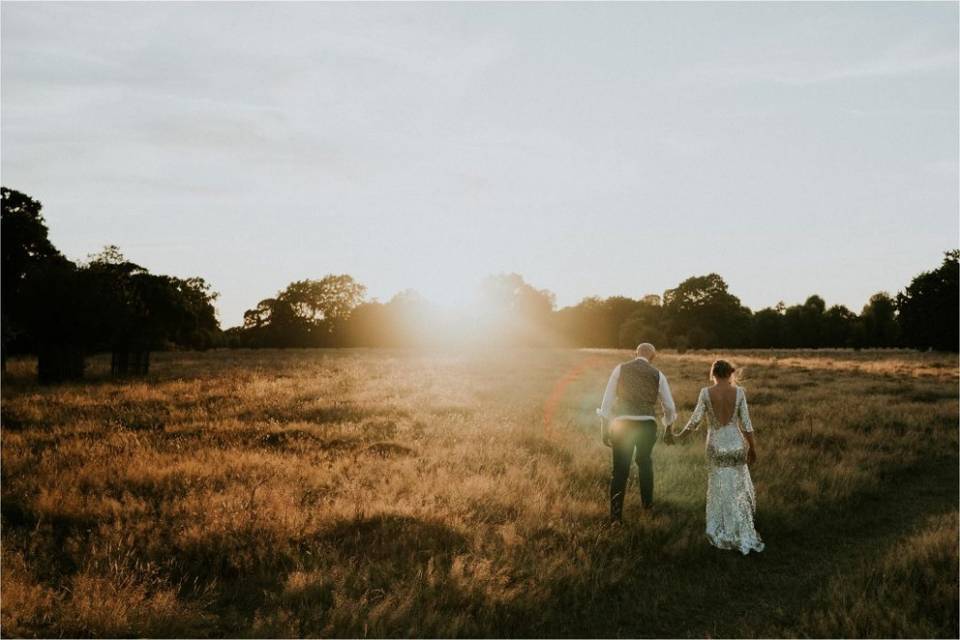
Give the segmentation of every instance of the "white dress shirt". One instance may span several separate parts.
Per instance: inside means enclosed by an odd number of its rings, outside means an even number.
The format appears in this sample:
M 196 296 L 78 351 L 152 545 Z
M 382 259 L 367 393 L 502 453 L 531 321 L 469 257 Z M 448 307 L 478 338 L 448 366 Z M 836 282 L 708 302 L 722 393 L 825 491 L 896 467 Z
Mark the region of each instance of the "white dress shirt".
M 628 415 L 610 416 L 616 398 L 618 385 L 621 369 L 621 365 L 616 365 L 609 379 L 598 414 L 608 420 L 626 419 L 633 420 L 655 420 L 655 416 L 641 415 Z M 675 421 L 677 416 L 675 406 L 666 376 L 660 371 L 658 396 L 663 412 L 662 422 L 665 426 L 669 426 Z M 638 359 L 650 364 L 646 358 L 640 357 Z

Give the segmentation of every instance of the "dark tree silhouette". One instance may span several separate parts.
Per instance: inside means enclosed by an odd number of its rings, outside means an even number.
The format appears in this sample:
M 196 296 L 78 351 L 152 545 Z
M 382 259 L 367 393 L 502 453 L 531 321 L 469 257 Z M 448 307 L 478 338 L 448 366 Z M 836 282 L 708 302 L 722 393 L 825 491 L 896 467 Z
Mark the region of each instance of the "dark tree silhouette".
M 632 342 L 635 334 L 645 334 L 649 340 L 660 340 L 663 334 L 660 325 L 660 296 L 650 294 L 639 300 L 621 296 L 615 296 L 607 298 L 593 297 L 584 298 L 581 302 L 574 306 L 561 309 L 556 315 L 555 324 L 565 343 L 570 345 L 615 348 L 624 345 L 624 341 Z
M 41 203 L 18 191 L 2 187 L 0 191 L 2 206 L 0 213 L 0 241 L 2 245 L 2 261 L 0 265 L 0 306 L 2 330 L 1 357 L 4 370 L 8 348 L 13 344 L 19 343 L 19 350 L 36 349 L 35 338 L 29 335 L 30 325 L 25 322 L 27 313 L 24 302 L 24 287 L 26 278 L 31 270 L 54 264 L 66 268 L 67 261 L 49 240 L 47 227 L 41 212 Z
M 23 306 L 22 317 L 31 334 L 32 348 L 38 357 L 38 380 L 44 384 L 80 379 L 84 374 L 85 356 L 91 345 L 96 328 L 96 318 L 99 311 L 95 297 L 96 290 L 91 279 L 72 262 L 65 260 L 48 260 L 31 266 L 25 275 L 21 299 Z
M 896 299 L 903 340 L 906 345 L 918 349 L 932 349 L 957 352 L 960 345 L 958 330 L 960 323 L 960 301 L 957 296 L 960 285 L 960 251 L 954 250 L 946 253 L 943 262 L 937 269 L 919 274 Z
M 762 309 L 754 314 L 752 320 L 752 334 L 751 345 L 755 347 L 768 348 L 779 348 L 785 345 L 785 321 L 784 317 L 786 307 L 782 301 L 775 307 Z
M 146 323 L 148 311 L 142 290 L 146 283 L 147 270 L 126 260 L 116 246 L 108 246 L 101 253 L 93 257 L 85 268 L 86 274 L 93 283 L 93 291 L 98 303 L 97 341 L 111 352 L 111 371 L 112 375 L 147 374 L 151 337 L 147 331 Z
M 318 280 L 305 280 L 293 282 L 275 297 L 261 300 L 255 308 L 244 313 L 244 325 L 248 346 L 303 347 L 333 346 L 348 332 L 345 324 L 356 307 L 362 302 L 366 288 L 348 275 L 334 275 L 330 274 Z
M 843 305 L 834 305 L 827 310 L 822 317 L 820 334 L 821 338 L 820 346 L 835 348 L 842 348 L 854 346 L 854 339 L 858 318 L 853 312 Z
M 900 331 L 896 316 L 896 304 L 893 298 L 886 292 L 880 292 L 873 295 L 863 309 L 860 315 L 861 340 L 865 347 L 893 347 L 898 345 Z
M 116 246 L 108 246 L 84 267 L 85 276 L 91 283 L 98 310 L 95 334 L 101 345 L 112 352 L 111 370 L 114 375 L 145 374 L 149 371 L 150 352 L 172 345 L 201 349 L 211 346 L 219 329 L 213 304 L 217 296 L 202 278 L 182 279 L 170 276 L 150 274 L 146 269 L 127 260 Z
M 663 309 L 660 303 L 660 296 L 647 295 L 634 307 L 634 311 L 630 315 L 620 326 L 618 338 L 618 346 L 625 348 L 631 348 L 642 342 L 648 342 L 658 345 L 667 345 L 667 337 L 663 330 Z
M 785 309 L 783 318 L 784 324 L 783 334 L 786 338 L 784 346 L 791 348 L 814 348 L 821 345 L 821 336 L 826 306 L 825 301 L 819 295 L 812 295 L 801 305 L 795 305 Z
M 664 291 L 663 304 L 664 324 L 671 341 L 680 346 L 685 342 L 692 348 L 711 348 L 719 346 L 734 347 L 744 346 L 748 343 L 751 317 L 749 309 L 741 305 L 740 300 L 729 293 L 726 282 L 717 274 L 713 273 L 705 276 L 688 278 L 675 288 Z

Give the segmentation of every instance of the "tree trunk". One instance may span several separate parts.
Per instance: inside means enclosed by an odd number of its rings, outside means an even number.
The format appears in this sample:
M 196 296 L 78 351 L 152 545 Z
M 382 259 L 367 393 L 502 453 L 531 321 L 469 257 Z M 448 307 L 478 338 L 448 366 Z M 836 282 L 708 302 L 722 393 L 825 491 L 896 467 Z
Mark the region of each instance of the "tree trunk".
M 149 350 L 140 350 L 116 349 L 112 352 L 111 361 L 111 375 L 117 377 L 144 375 L 148 374 L 149 370 L 150 354 Z
M 129 370 L 129 352 L 125 349 L 114 348 L 111 354 L 111 375 L 116 377 L 119 376 L 126 376 Z
M 85 366 L 85 356 L 82 348 L 75 345 L 65 344 L 50 344 L 41 346 L 38 350 L 38 379 L 41 384 L 51 384 L 65 381 L 82 379 Z
M 150 352 L 146 350 L 133 351 L 131 365 L 131 374 L 136 375 L 147 375 L 149 370 Z

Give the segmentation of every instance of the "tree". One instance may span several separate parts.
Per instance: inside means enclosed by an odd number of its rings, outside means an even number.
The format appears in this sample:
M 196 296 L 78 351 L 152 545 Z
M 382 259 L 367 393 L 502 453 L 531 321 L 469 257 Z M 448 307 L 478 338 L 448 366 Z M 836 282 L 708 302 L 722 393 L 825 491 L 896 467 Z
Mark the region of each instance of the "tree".
M 636 314 L 641 308 L 646 307 L 643 303 L 625 296 L 614 296 L 606 298 L 602 306 L 604 323 L 603 325 L 605 346 L 617 347 L 621 345 L 621 330 L 625 322 Z M 652 335 L 651 339 L 656 339 Z
M 605 331 L 602 330 L 603 300 L 596 296 L 582 299 L 577 305 L 566 307 L 557 312 L 554 322 L 558 332 L 568 345 L 582 347 L 608 347 Z
M 664 337 L 660 325 L 660 296 L 651 294 L 637 300 L 623 296 L 614 296 L 606 298 L 594 297 L 587 297 L 574 306 L 565 308 L 557 312 L 555 324 L 568 345 L 615 348 L 635 346 L 635 336 L 643 334 L 646 340 L 660 341 Z
M 2 246 L 2 261 L 0 265 L 0 308 L 2 312 L 2 344 L 0 348 L 4 370 L 8 347 L 12 344 L 19 350 L 35 349 L 35 336 L 30 336 L 30 325 L 25 321 L 27 313 L 24 303 L 24 283 L 31 269 L 41 268 L 51 262 L 61 269 L 67 267 L 67 261 L 49 240 L 47 227 L 41 212 L 43 207 L 40 202 L 18 191 L 2 187 L 0 191 L 1 210 L 0 215 L 0 242 Z
M 863 309 L 860 315 L 860 322 L 862 327 L 864 346 L 871 347 L 892 347 L 898 345 L 899 333 L 899 327 L 896 316 L 896 304 L 893 298 L 886 292 L 880 292 L 873 295 Z
M 918 349 L 932 349 L 957 352 L 960 339 L 958 328 L 960 324 L 960 302 L 957 297 L 960 286 L 960 250 L 945 252 L 943 263 L 937 269 L 922 273 L 915 277 L 907 288 L 896 297 L 903 342 L 908 346 Z
M 165 347 L 169 344 L 202 349 L 212 345 L 219 328 L 213 303 L 217 295 L 202 278 L 183 279 L 171 276 L 150 274 L 146 269 L 127 260 L 116 246 L 108 246 L 81 270 L 91 284 L 88 288 L 97 305 L 96 328 L 91 332 L 100 345 L 110 350 L 112 355 L 112 371 L 113 375 L 144 374 L 148 372 L 151 351 Z
M 333 346 L 346 335 L 345 323 L 362 300 L 366 289 L 349 275 L 334 275 L 330 274 L 319 280 L 304 280 L 293 282 L 274 297 L 261 300 L 255 308 L 244 312 L 244 326 L 251 346 L 267 346 L 284 347 Z
M 148 310 L 139 290 L 139 286 L 147 272 L 144 268 L 127 260 L 116 246 L 110 244 L 99 254 L 92 256 L 82 272 L 92 284 L 90 294 L 95 297 L 97 308 L 97 327 L 94 333 L 99 346 L 111 351 L 111 374 L 116 375 L 125 375 L 130 372 L 130 353 L 134 354 L 134 364 L 132 373 L 146 373 L 149 365 L 149 339 L 144 326 Z
M 395 329 L 385 304 L 374 300 L 359 304 L 354 310 L 345 328 L 344 337 L 344 342 L 347 346 L 356 347 L 391 347 L 398 346 L 395 342 Z
M 843 305 L 834 305 L 827 310 L 823 316 L 821 330 L 821 341 L 819 346 L 834 348 L 842 348 L 854 346 L 854 342 L 858 319 L 856 314 Z
M 783 316 L 784 324 L 783 339 L 783 346 L 790 348 L 816 348 L 821 346 L 821 335 L 826 305 L 824 299 L 817 295 L 812 295 L 801 305 L 794 305 L 785 309 Z
M 438 311 L 416 291 L 406 290 L 397 294 L 386 304 L 375 301 L 362 303 L 354 309 L 345 325 L 340 343 L 352 346 L 395 347 L 409 347 L 441 344 L 449 337 L 441 325 Z
M 38 378 L 41 385 L 82 378 L 84 372 L 85 356 L 91 344 L 99 310 L 92 280 L 71 261 L 52 259 L 32 264 L 26 271 L 19 296 L 22 307 L 17 313 L 30 332 L 31 348 L 37 355 Z
M 688 278 L 675 288 L 664 291 L 663 302 L 664 323 L 671 342 L 683 337 L 692 348 L 737 347 L 746 345 L 749 339 L 751 319 L 750 311 L 742 305 L 737 297 L 729 293 L 726 282 L 717 274 L 713 273 L 704 276 Z
M 218 344 L 221 331 L 214 304 L 219 294 L 212 290 L 212 286 L 200 277 L 192 277 L 184 279 L 168 276 L 163 276 L 172 295 L 173 305 L 172 312 L 176 319 L 172 324 L 173 329 L 172 340 L 176 345 L 202 350 L 213 347 Z
M 365 287 L 355 282 L 350 275 L 328 275 L 319 280 L 304 280 L 291 283 L 278 297 L 291 305 L 298 317 L 312 324 L 332 323 L 347 317 L 363 298 Z
M 248 344 L 254 347 L 277 347 L 284 348 L 298 346 L 306 346 L 309 338 L 309 326 L 306 321 L 298 316 L 293 306 L 279 294 L 277 297 L 261 300 L 254 309 L 244 312 L 244 327 Z
M 547 290 L 536 289 L 525 281 L 521 275 L 514 273 L 489 276 L 483 281 L 480 288 L 480 304 L 482 311 L 476 331 L 493 341 L 501 341 L 511 344 L 536 345 L 549 343 L 553 340 L 548 334 L 550 329 L 555 300 L 554 294 Z
M 85 354 L 100 349 L 108 349 L 113 353 L 114 373 L 126 373 L 132 365 L 133 372 L 147 372 L 150 351 L 170 343 L 197 348 L 212 345 L 219 332 L 213 301 L 217 296 L 201 278 L 184 279 L 150 274 L 142 267 L 127 260 L 116 246 L 108 246 L 81 267 L 66 259 L 50 242 L 40 202 L 15 190 L 1 188 L 3 206 L 0 225 L 3 249 L 2 266 L 3 354 L 11 344 L 19 351 L 34 351 L 38 358 L 38 376 L 42 384 L 83 377 Z
M 635 307 L 629 317 L 619 326 L 618 345 L 622 348 L 634 348 L 642 342 L 649 342 L 655 345 L 666 345 L 666 336 L 663 330 L 663 308 L 659 305 L 660 297 L 647 295 Z
M 784 316 L 785 310 L 782 303 L 774 308 L 764 308 L 753 315 L 751 344 L 755 347 L 764 348 L 779 348 L 784 346 L 785 321 Z
M 384 306 L 386 327 L 388 332 L 388 343 L 392 346 L 420 346 L 430 343 L 439 344 L 447 337 L 439 331 L 438 312 L 429 302 L 416 291 L 408 289 L 397 294 Z

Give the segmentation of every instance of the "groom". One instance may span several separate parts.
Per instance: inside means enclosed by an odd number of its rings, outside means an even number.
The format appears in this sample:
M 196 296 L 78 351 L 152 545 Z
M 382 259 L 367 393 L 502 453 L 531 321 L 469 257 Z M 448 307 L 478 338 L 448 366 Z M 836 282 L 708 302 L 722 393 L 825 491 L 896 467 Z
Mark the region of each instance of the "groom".
M 657 426 L 655 418 L 655 404 L 659 401 L 663 410 L 663 423 L 667 428 L 676 420 L 676 409 L 666 377 L 652 363 L 656 356 L 656 350 L 651 343 L 642 343 L 637 348 L 637 358 L 615 367 L 608 381 L 601 406 L 597 413 L 601 416 L 601 439 L 606 446 L 612 447 L 613 469 L 610 486 L 611 519 L 615 523 L 622 523 L 622 507 L 632 459 L 635 458 L 638 465 L 641 497 L 644 509 L 652 507 L 654 478 L 651 454 L 657 439 Z M 668 428 L 664 435 L 665 443 L 671 443 L 670 433 Z

